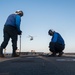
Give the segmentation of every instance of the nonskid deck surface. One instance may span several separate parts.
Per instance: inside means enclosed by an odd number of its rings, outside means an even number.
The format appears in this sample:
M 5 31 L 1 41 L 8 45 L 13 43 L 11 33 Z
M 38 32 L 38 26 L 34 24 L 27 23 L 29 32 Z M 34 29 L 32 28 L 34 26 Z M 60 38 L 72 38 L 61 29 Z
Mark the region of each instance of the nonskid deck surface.
M 4 58 L 0 58 L 0 75 L 75 75 L 75 56 L 73 55 L 64 55 L 61 57 L 49 57 L 34 55 L 22 55 L 19 57 L 15 57 L 7 56 Z

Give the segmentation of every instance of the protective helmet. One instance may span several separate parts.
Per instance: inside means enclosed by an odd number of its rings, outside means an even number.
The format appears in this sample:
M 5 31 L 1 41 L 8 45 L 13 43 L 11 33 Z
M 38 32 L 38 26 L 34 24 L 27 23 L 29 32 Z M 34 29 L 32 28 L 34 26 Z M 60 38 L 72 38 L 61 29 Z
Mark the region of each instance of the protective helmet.
M 23 11 L 19 10 L 18 9 L 15 13 L 21 16 L 25 15 L 24 14 Z
M 52 35 L 55 31 L 52 29 L 51 28 L 48 32 L 49 35 Z

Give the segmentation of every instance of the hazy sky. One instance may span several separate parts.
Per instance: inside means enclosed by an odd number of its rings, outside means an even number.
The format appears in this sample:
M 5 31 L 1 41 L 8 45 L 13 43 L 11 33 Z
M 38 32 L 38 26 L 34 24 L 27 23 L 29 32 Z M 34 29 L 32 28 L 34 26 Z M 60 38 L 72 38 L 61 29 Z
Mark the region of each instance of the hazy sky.
M 3 30 L 4 24 L 8 16 L 13 13 L 17 10 L 22 10 L 24 12 L 24 16 L 22 18 L 21 25 L 21 29 L 23 33 L 22 36 L 22 41 L 21 45 L 22 45 L 21 51 L 29 51 L 33 50 L 43 52 L 49 52 L 48 47 L 49 43 L 51 39 L 51 36 L 48 35 L 48 30 L 51 29 L 52 29 L 60 33 L 64 39 L 65 41 L 66 47 L 64 51 L 65 52 L 75 52 L 75 0 L 0 0 L 0 43 L 2 43 L 3 39 Z M 12 51 L 12 47 L 11 40 L 10 41 L 6 49 L 7 49 L 7 52 L 11 52 Z M 34 36 L 34 40 L 30 41 L 30 38 L 28 38 L 28 35 L 30 35 Z M 18 49 L 19 47 L 20 42 L 19 41 L 20 39 L 18 38 Z

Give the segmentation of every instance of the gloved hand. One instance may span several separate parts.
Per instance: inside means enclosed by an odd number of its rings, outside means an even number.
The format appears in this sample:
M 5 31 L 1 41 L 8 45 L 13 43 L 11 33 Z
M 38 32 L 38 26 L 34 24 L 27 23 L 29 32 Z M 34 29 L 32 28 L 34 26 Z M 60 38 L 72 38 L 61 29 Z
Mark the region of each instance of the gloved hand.
M 22 35 L 22 31 L 18 31 L 18 35 Z

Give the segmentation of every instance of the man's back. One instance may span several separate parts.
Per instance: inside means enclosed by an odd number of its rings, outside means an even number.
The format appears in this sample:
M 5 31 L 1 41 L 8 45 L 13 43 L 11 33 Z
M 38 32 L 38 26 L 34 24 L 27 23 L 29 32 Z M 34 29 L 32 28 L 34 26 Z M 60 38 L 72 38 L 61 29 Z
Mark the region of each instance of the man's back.
M 64 40 L 60 34 L 56 32 L 54 32 L 51 42 L 56 42 L 63 45 L 65 44 Z

